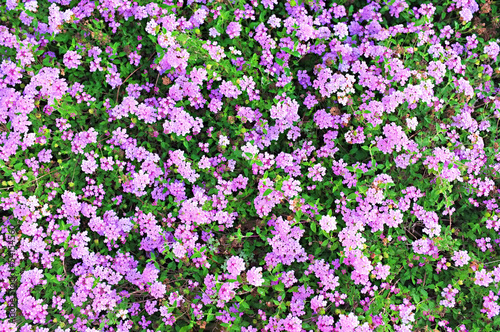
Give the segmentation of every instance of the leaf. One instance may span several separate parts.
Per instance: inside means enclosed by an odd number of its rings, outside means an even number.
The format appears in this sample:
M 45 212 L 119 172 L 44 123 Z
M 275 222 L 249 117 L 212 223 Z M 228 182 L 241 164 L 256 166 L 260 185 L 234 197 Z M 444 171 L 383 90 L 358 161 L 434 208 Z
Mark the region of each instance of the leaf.
M 190 324 L 190 325 L 182 327 L 179 331 L 180 332 L 184 332 L 191 331 L 192 327 L 193 327 L 193 323 Z
M 311 226 L 310 226 L 312 231 L 315 233 L 317 232 L 317 227 L 315 223 L 313 222 L 311 222 Z
M 264 192 L 263 196 L 267 196 L 273 192 L 273 189 L 269 188 Z

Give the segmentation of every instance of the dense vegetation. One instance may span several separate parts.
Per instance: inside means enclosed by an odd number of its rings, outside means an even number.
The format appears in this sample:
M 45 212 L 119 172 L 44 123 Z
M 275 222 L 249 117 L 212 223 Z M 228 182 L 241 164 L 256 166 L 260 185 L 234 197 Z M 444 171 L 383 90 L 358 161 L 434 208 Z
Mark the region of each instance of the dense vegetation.
M 497 331 L 500 324 L 500 206 L 500 158 L 498 128 L 500 119 L 499 10 L 492 0 L 422 1 L 223 0 L 105 1 L 75 0 L 26 1 L 0 0 L 0 272 L 0 331 L 287 331 L 356 332 L 379 331 Z

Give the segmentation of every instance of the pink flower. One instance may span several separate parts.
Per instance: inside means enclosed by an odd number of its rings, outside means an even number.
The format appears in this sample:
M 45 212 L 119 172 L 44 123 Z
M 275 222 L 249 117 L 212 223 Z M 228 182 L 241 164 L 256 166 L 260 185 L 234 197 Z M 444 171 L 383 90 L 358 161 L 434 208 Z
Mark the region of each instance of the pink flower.
M 377 279 L 385 280 L 390 274 L 390 266 L 388 265 L 383 265 L 379 262 L 375 268 L 374 271 L 374 273 Z
M 416 117 L 412 117 L 414 118 L 407 118 L 406 120 L 408 128 L 413 131 L 414 130 L 415 130 L 418 124 L 418 121 Z
M 241 257 L 237 256 L 232 256 L 227 262 L 227 268 L 229 273 L 234 277 L 238 276 L 242 272 L 245 270 L 245 265 L 244 261 Z
M 313 313 L 317 313 L 319 308 L 320 309 L 326 307 L 327 303 L 328 302 L 324 300 L 324 296 L 322 295 L 317 295 L 311 299 L 311 309 L 315 312 Z
M 63 62 L 65 66 L 69 69 L 78 68 L 79 64 L 80 66 L 81 60 L 80 62 L 81 57 L 77 52 L 73 51 L 69 51 L 64 55 L 63 60 Z
M 325 232 L 329 232 L 335 230 L 336 228 L 336 218 L 332 216 L 322 216 L 321 220 L 319 222 L 321 227 Z
M 237 22 L 230 22 L 226 30 L 226 32 L 229 36 L 230 39 L 241 36 L 240 35 L 241 29 L 241 25 Z
M 162 282 L 157 281 L 153 283 L 150 288 L 150 294 L 157 299 L 159 299 L 163 297 L 165 295 L 166 291 L 166 286 L 161 283 Z
M 490 40 L 489 45 L 488 45 L 484 47 L 484 53 L 485 53 L 496 61 L 496 59 L 499 53 L 500 53 L 500 49 L 499 45 L 495 42 L 491 42 Z
M 460 11 L 460 15 L 462 19 L 464 22 L 468 22 L 472 20 L 473 15 L 470 9 L 468 8 L 464 8 Z
M 247 272 L 247 280 L 249 284 L 254 286 L 257 287 L 261 286 L 263 284 L 264 280 L 262 277 L 262 267 L 257 267 L 259 268 L 253 267 Z
M 293 197 L 297 196 L 298 193 L 302 191 L 302 189 L 300 186 L 300 181 L 299 181 L 292 178 L 291 179 L 283 181 L 283 183 L 281 189 L 286 197 Z
M 488 287 L 488 286 L 493 280 L 491 276 L 491 273 L 486 271 L 485 269 L 484 269 L 480 271 L 476 271 L 475 276 L 475 284 L 481 286 Z
M 309 167 L 309 172 L 307 176 L 310 178 L 312 178 L 313 181 L 322 181 L 326 173 L 326 168 L 324 167 L 320 164 L 317 164 L 312 167 Z
M 459 267 L 466 265 L 470 260 L 470 256 L 468 255 L 467 251 L 456 251 L 451 259 L 454 261 L 456 266 Z

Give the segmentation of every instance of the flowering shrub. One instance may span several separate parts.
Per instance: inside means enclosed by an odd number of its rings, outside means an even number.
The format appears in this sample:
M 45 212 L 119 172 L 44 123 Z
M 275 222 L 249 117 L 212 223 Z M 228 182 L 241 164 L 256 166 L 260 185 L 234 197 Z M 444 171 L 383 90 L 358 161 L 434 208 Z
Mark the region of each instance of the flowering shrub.
M 448 0 L 432 3 L 397 0 L 384 1 L 262 0 L 99 1 L 77 0 L 25 1 L 9 0 L 0 3 L 0 210 L 0 331 L 9 331 L 307 331 L 336 332 L 397 331 L 497 331 L 500 324 L 500 205 L 500 158 L 498 130 L 500 119 L 498 8 L 491 0 Z

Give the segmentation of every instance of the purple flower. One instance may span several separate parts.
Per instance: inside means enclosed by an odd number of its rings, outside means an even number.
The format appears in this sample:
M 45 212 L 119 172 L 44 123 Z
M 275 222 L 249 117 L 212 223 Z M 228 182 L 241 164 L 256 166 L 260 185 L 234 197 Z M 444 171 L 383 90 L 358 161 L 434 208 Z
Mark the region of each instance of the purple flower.
M 241 36 L 240 35 L 241 29 L 241 25 L 237 22 L 230 22 L 226 30 L 226 32 L 229 36 L 230 39 Z
M 470 9 L 468 8 L 464 8 L 460 11 L 460 15 L 462 19 L 464 22 L 468 22 L 472 20 L 473 15 Z
M 467 252 L 468 251 L 456 251 L 451 259 L 454 261 L 455 261 L 455 265 L 458 267 L 464 266 L 465 265 L 469 263 L 470 257 Z
M 332 216 L 322 216 L 322 217 L 319 222 L 321 227 L 325 232 L 329 232 L 335 230 L 336 228 L 337 223 L 336 222 L 336 218 Z
M 498 44 L 495 42 L 490 42 L 489 45 L 485 46 L 484 48 L 484 52 L 490 57 L 494 59 L 495 62 L 498 56 L 500 52 L 500 48 Z
M 80 59 L 82 58 L 77 52 L 73 51 L 69 51 L 64 55 L 63 60 L 63 62 L 65 66 L 69 69 L 78 68 L 81 62 Z
M 227 262 L 227 268 L 229 273 L 234 277 L 236 277 L 242 273 L 245 269 L 245 265 L 244 260 L 240 257 L 236 256 L 232 256 Z
M 247 280 L 249 284 L 254 286 L 257 287 L 261 286 L 263 284 L 264 280 L 262 277 L 262 267 L 257 267 L 259 268 L 253 267 L 247 272 Z

